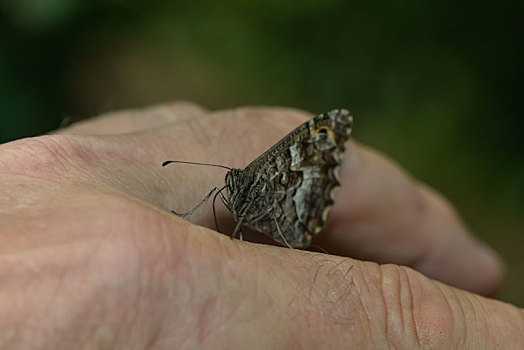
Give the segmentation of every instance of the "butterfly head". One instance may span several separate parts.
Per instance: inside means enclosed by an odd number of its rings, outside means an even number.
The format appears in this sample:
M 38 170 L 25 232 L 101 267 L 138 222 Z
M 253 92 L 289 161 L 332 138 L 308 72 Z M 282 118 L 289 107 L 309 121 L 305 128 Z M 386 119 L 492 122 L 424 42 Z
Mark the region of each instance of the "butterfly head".
M 235 196 L 235 194 L 239 192 L 238 190 L 241 186 L 241 178 L 242 178 L 241 174 L 242 170 L 234 168 L 227 172 L 227 173 L 225 177 L 225 182 L 229 197 Z

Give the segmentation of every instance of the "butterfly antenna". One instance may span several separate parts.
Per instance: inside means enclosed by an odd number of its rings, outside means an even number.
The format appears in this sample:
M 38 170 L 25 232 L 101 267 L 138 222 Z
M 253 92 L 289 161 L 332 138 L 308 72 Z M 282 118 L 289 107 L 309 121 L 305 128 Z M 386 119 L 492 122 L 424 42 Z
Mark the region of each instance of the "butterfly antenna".
M 230 170 L 232 170 L 232 168 L 228 167 L 223 165 L 206 163 L 193 162 L 185 161 L 173 160 L 169 160 L 162 163 L 163 168 L 164 167 L 172 163 L 178 163 L 187 164 L 198 165 L 211 166 L 223 168 Z

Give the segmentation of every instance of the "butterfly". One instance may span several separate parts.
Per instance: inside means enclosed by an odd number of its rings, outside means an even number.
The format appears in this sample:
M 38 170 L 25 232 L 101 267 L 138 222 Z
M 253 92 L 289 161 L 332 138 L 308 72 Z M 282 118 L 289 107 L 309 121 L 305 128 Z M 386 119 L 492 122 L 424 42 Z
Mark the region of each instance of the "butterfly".
M 172 212 L 183 217 L 191 214 L 210 198 L 214 192 L 213 211 L 217 228 L 215 201 L 218 196 L 234 217 L 236 225 L 231 237 L 241 236 L 241 226 L 245 226 L 265 234 L 283 245 L 292 248 L 304 248 L 310 245 L 312 238 L 322 230 L 329 212 L 334 203 L 333 190 L 340 186 L 337 172 L 343 157 L 346 145 L 352 130 L 352 117 L 346 109 L 336 109 L 329 112 L 320 114 L 296 128 L 243 169 L 231 168 L 219 165 L 180 161 L 167 161 L 162 164 L 179 163 L 218 166 L 229 170 L 225 176 L 225 185 L 221 188 L 216 187 L 196 206 L 186 213 Z

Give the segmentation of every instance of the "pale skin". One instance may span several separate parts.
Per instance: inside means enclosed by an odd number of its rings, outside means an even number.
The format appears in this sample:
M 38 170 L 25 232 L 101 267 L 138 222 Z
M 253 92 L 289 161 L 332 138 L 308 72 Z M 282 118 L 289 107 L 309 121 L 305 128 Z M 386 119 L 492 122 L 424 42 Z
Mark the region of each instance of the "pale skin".
M 410 348 L 524 348 L 524 310 L 484 296 L 494 295 L 502 280 L 501 262 L 471 235 L 448 202 L 432 190 L 411 178 L 390 159 L 352 140 L 340 171 L 342 184 L 326 227 L 314 244 L 338 256 L 236 240 L 215 231 L 210 204 L 202 207 L 187 221 L 168 212 L 189 210 L 214 186 L 222 186 L 225 173 L 222 169 L 183 165 L 159 166 L 164 160 L 173 159 L 211 162 L 236 167 L 244 166 L 312 115 L 300 111 L 281 108 L 246 108 L 212 113 L 190 103 L 176 103 L 152 108 L 111 113 L 61 130 L 53 134 L 0 145 L 0 349 L 171 349 Z M 221 203 L 216 204 L 224 233 L 234 227 Z

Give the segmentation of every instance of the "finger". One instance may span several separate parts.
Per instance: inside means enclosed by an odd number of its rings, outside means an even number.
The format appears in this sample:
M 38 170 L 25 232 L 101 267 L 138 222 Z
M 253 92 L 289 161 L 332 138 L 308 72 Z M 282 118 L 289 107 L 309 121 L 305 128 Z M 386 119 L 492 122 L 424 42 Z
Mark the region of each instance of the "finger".
M 114 134 L 121 134 L 135 132 L 151 128 L 162 126 L 169 123 L 185 121 L 207 114 L 205 109 L 195 104 L 188 102 L 178 101 L 168 104 L 160 105 L 142 109 L 130 109 L 108 113 L 88 120 L 78 122 L 55 131 L 56 134 L 82 134 L 91 135 Z
M 524 312 L 511 305 L 488 299 L 432 281 L 411 269 L 392 265 L 378 265 L 347 259 L 289 251 L 284 254 L 272 251 L 276 248 L 267 247 L 268 254 L 254 254 L 260 258 L 251 266 L 257 270 L 257 286 L 263 290 L 258 293 L 267 296 L 277 310 L 282 310 L 290 319 L 283 319 L 284 323 L 298 326 L 274 325 L 293 335 L 304 334 L 312 338 L 304 339 L 305 344 L 313 339 L 334 348 L 361 348 L 363 343 L 370 348 L 383 348 L 388 347 L 404 349 L 419 348 L 443 349 L 460 348 L 489 349 L 496 348 L 519 348 L 524 346 Z M 253 285 L 247 279 L 237 282 L 244 287 Z M 305 332 L 300 323 L 315 324 Z M 237 263 L 228 256 L 228 263 L 237 266 L 242 263 Z M 270 305 L 260 305 L 262 310 L 270 310 Z M 288 287 L 284 292 L 281 287 L 284 283 Z M 276 310 L 272 315 L 281 315 Z M 303 318 L 304 313 L 312 318 Z M 295 270 L 288 266 L 298 266 Z M 243 255 L 239 252 L 239 261 Z
M 159 241 L 157 249 L 147 248 L 155 274 L 164 283 L 160 286 L 174 292 L 167 293 L 161 288 L 150 288 L 157 293 L 149 297 L 161 304 L 173 307 L 176 312 L 162 309 L 165 322 L 162 329 L 176 330 L 179 337 L 174 337 L 171 331 L 165 332 L 163 341 L 174 341 L 181 338 L 187 343 L 200 342 L 198 347 L 229 348 L 231 344 L 256 343 L 262 347 L 303 348 L 313 347 L 342 348 L 425 348 L 436 349 L 467 348 L 479 349 L 506 348 L 521 348 L 524 344 L 524 312 L 511 305 L 488 299 L 433 281 L 409 268 L 390 265 L 379 265 L 351 259 L 261 245 L 248 244 L 224 237 L 204 228 L 189 224 L 177 229 L 166 224 L 163 230 L 150 237 Z M 180 292 L 191 290 L 190 301 L 180 300 Z M 168 257 L 172 265 L 160 263 L 158 256 Z M 168 220 L 178 226 L 181 219 L 171 216 Z M 161 279 L 163 272 L 170 278 Z M 219 327 L 221 332 L 209 331 Z M 173 300 L 164 300 L 175 295 Z M 179 343 L 169 345 L 176 348 Z

